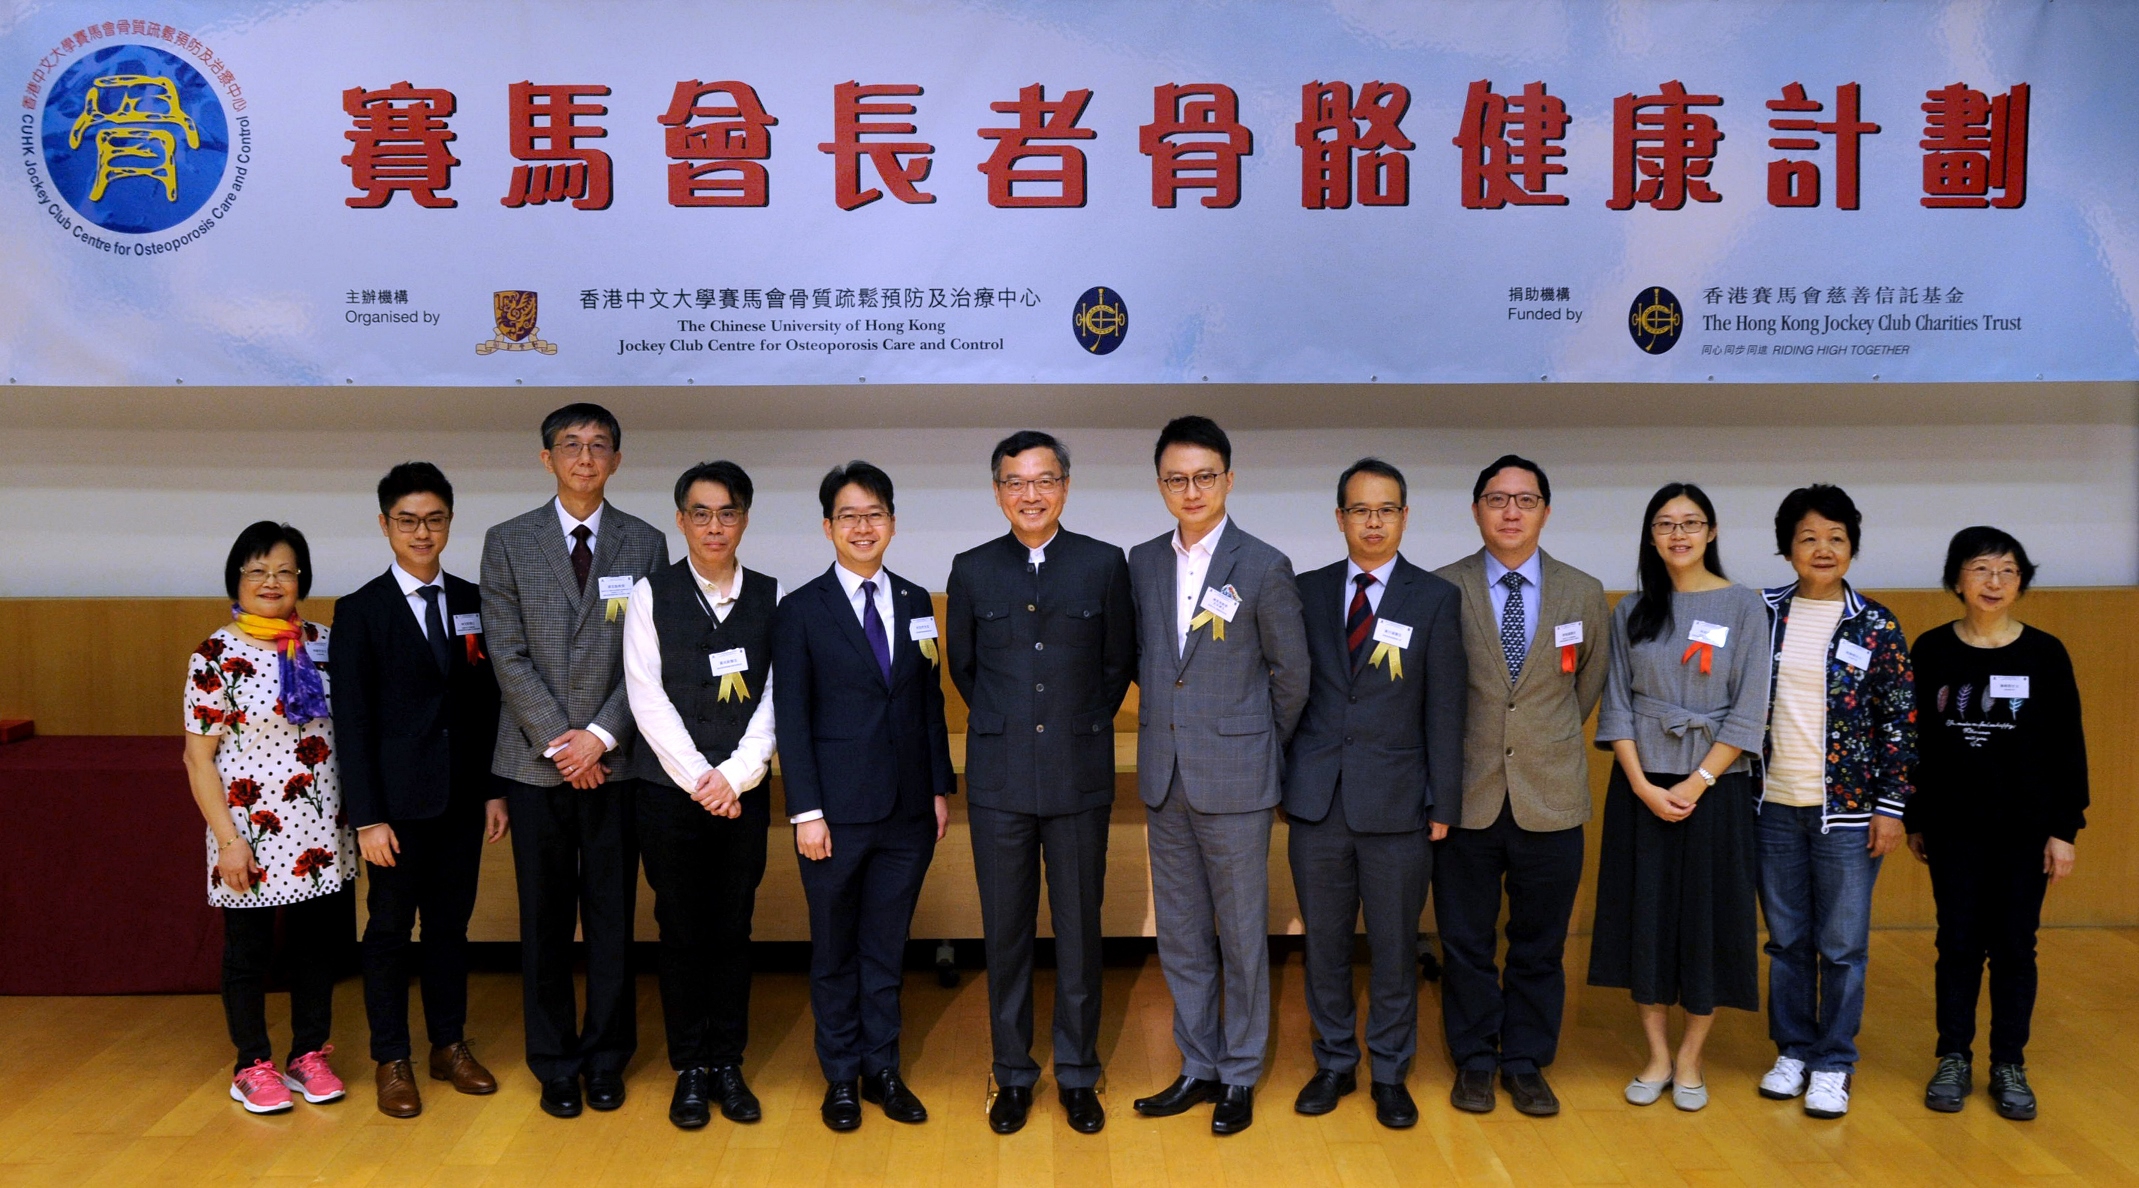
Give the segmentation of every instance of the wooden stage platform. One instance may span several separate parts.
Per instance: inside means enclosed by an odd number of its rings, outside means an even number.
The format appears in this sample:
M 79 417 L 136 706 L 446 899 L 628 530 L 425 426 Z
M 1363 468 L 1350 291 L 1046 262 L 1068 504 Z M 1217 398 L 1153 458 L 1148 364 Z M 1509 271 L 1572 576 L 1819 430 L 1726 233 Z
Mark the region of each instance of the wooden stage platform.
M 2032 1124 L 2000 1120 L 1979 1091 L 1960 1115 L 1931 1114 L 1920 1102 L 1931 1064 L 1931 933 L 1900 930 L 1875 932 L 1862 1065 L 1849 1118 L 1825 1123 L 1754 1091 L 1773 1054 L 1761 1016 L 1725 1010 L 1710 1047 L 1711 1107 L 1697 1115 L 1625 1105 L 1618 1094 L 1639 1060 L 1640 1030 L 1624 993 L 1581 987 L 1587 942 L 1571 942 L 1569 1015 L 1559 1062 L 1549 1071 L 1566 1108 L 1558 1118 L 1459 1114 L 1445 1103 L 1450 1074 L 1439 1040 L 1437 988 L 1421 988 L 1422 1051 L 1411 1079 L 1423 1120 L 1407 1133 L 1379 1128 L 1363 1090 L 1323 1119 L 1293 1115 L 1290 1100 L 1312 1069 L 1297 957 L 1277 967 L 1272 1051 L 1253 1128 L 1233 1138 L 1213 1138 L 1205 1109 L 1165 1121 L 1137 1118 L 1128 1105 L 1176 1073 L 1169 1000 L 1156 960 L 1107 971 L 1104 1038 L 1109 1124 L 1099 1136 L 1078 1136 L 1062 1124 L 1046 1079 L 1028 1129 L 1003 1139 L 987 1130 L 981 1102 L 989 1063 L 984 987 L 976 974 L 946 991 L 927 973 L 909 977 L 905 994 L 907 1076 L 933 1113 L 926 1125 L 901 1127 L 868 1106 L 861 1130 L 838 1136 L 823 1129 L 803 974 L 760 975 L 747 1070 L 767 1109 L 763 1123 L 680 1133 L 664 1117 L 670 1090 L 654 978 L 640 978 L 641 1043 L 623 1110 L 560 1122 L 538 1111 L 536 1083 L 519 1063 L 519 980 L 507 974 L 478 974 L 472 993 L 472 1042 L 504 1083 L 495 1097 L 463 1098 L 424 1078 L 426 1114 L 406 1122 L 375 1112 L 358 982 L 344 981 L 337 996 L 336 1065 L 353 1089 L 348 1101 L 273 1118 L 249 1117 L 227 1098 L 229 1050 L 216 997 L 0 998 L 0 1186 L 153 1185 L 552 1185 L 816 1184 L 1099 1185 L 1736 1184 L 2078 1185 L 2139 1183 L 2139 1023 L 2139 930 L 2066 928 L 2042 934 L 2043 981 L 2029 1068 L 2043 1111 Z M 286 1007 L 272 999 L 278 1042 L 286 1042 Z M 1040 974 L 1040 1019 L 1046 1019 L 1051 983 Z

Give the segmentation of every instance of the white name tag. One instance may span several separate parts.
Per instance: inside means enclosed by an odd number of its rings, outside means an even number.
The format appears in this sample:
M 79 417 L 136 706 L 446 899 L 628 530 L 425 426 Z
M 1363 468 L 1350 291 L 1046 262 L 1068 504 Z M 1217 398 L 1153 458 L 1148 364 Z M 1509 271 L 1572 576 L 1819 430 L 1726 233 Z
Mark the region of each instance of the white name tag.
M 1844 663 L 1861 671 L 1868 671 L 1872 658 L 1871 652 L 1867 649 L 1847 640 L 1837 640 L 1835 646 L 1835 656 Z
M 1989 677 L 1988 696 L 1994 699 L 2003 699 L 2024 700 L 2030 698 L 2030 676 L 2007 676 L 1993 675 Z
M 629 576 L 603 576 L 598 578 L 598 596 L 603 599 L 620 598 L 629 598 L 636 580 Z
M 938 625 L 932 617 L 920 617 L 909 620 L 909 639 L 916 640 L 934 639 L 939 637 Z
M 1562 647 L 1581 644 L 1584 640 L 1584 625 L 1580 620 L 1574 622 L 1556 625 L 1554 629 L 1554 647 Z
M 329 659 L 329 643 L 325 640 L 306 640 L 304 646 L 310 659 L 315 663 L 326 663 Z M 2026 678 L 2019 678 L 2024 686 Z
M 749 665 L 747 654 L 744 648 L 737 648 L 709 655 L 712 674 L 717 676 L 748 671 Z
M 453 618 L 453 632 L 457 635 L 478 635 L 482 633 L 481 614 L 455 614 Z
M 1697 619 L 1692 625 L 1688 637 L 1693 642 L 1704 643 L 1717 647 L 1726 646 L 1729 630 L 1728 626 L 1718 625 Z
M 1413 635 L 1412 627 L 1384 619 L 1377 619 L 1372 637 L 1375 642 L 1391 644 L 1399 649 L 1408 648 Z
M 1201 609 L 1208 610 L 1222 620 L 1228 623 L 1232 621 L 1241 604 L 1240 599 L 1216 588 L 1205 587 L 1200 603 Z

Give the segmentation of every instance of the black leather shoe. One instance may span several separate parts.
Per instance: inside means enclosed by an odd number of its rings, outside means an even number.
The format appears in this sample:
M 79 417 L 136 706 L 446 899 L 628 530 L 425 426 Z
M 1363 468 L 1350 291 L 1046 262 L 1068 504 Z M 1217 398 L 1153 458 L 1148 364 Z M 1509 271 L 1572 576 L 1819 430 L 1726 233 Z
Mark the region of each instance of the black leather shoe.
M 1221 1136 L 1234 1134 L 1247 1129 L 1253 1122 L 1253 1085 L 1223 1085 L 1215 1101 L 1211 1124 L 1212 1134 Z
M 710 1071 L 712 1096 L 719 1101 L 722 1114 L 730 1121 L 740 1123 L 754 1123 L 760 1121 L 762 1115 L 759 1101 L 745 1082 L 740 1064 L 714 1066 Z
M 1492 1070 L 1462 1069 L 1458 1073 L 1450 1095 L 1451 1104 L 1457 1109 L 1474 1113 L 1489 1113 L 1496 1107 Z
M 1541 1072 L 1513 1073 L 1503 1070 L 1500 1075 L 1500 1083 L 1510 1094 L 1512 1104 L 1520 1112 L 1528 1116 L 1546 1117 L 1556 1115 L 1560 1109 L 1560 1103 Z
M 1193 1078 L 1184 1075 L 1158 1094 L 1134 1100 L 1133 1109 L 1140 1114 L 1151 1117 L 1167 1117 L 1180 1114 L 1199 1104 L 1217 1100 L 1224 1087 L 1219 1081 Z
M 678 1128 L 689 1130 L 702 1128 L 711 1121 L 711 1074 L 709 1068 L 693 1067 L 679 1071 L 668 1118 Z
M 1374 1082 L 1370 1086 L 1370 1095 L 1375 1106 L 1377 1122 L 1392 1129 L 1406 1129 L 1415 1125 L 1419 1118 L 1417 1107 L 1405 1084 Z
M 829 1081 L 821 1107 L 821 1116 L 826 1126 L 833 1131 L 851 1131 L 859 1126 L 862 1116 L 857 1081 Z
M 1356 1076 L 1352 1071 L 1338 1072 L 1327 1069 L 1319 1069 L 1299 1092 L 1295 1104 L 1296 1113 L 1313 1116 L 1327 1114 L 1335 1109 L 1340 1099 L 1356 1090 Z
M 1990 1074 L 1989 1095 L 1999 1115 L 2009 1120 L 2032 1120 L 2036 1118 L 2038 1109 L 2037 1101 L 2026 1078 L 2024 1065 L 1993 1062 Z
M 622 1107 L 626 1094 L 625 1085 L 621 1074 L 613 1072 L 594 1072 L 586 1075 L 586 1104 L 595 1110 L 612 1111 Z
M 545 1112 L 557 1118 L 571 1118 L 581 1115 L 583 1102 L 578 1079 L 574 1076 L 544 1081 L 539 1104 Z
M 1099 1133 L 1105 1126 L 1105 1113 L 1094 1088 L 1081 1088 L 1058 1087 L 1058 1099 L 1064 1111 L 1068 1123 L 1073 1130 L 1085 1134 Z
M 926 1108 L 906 1085 L 895 1069 L 886 1069 L 874 1074 L 865 1076 L 861 1082 L 861 1095 L 864 1100 L 880 1105 L 888 1118 L 902 1123 L 915 1124 L 926 1122 L 928 1115 Z
M 1032 1102 L 1032 1094 L 1030 1086 L 1009 1086 L 999 1088 L 988 1112 L 988 1118 L 991 1129 L 997 1134 L 1006 1135 L 1015 1133 L 1023 1128 L 1027 1121 Z

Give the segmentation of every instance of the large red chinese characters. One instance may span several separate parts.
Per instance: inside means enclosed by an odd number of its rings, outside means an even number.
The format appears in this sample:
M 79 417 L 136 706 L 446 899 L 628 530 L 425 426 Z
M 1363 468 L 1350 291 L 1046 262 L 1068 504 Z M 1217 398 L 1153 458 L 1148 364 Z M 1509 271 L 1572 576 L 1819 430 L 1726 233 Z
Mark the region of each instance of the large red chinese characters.
M 1823 110 L 1823 104 L 1809 97 L 1800 82 L 1785 85 L 1781 98 L 1767 101 L 1768 110 L 1793 114 L 1769 119 L 1769 128 L 1775 132 L 1824 134 L 1835 137 L 1835 206 L 1843 210 L 1859 209 L 1859 169 L 1861 137 L 1881 131 L 1880 125 L 1860 120 L 1860 85 L 1852 81 L 1836 88 L 1835 118 L 1827 122 L 1808 117 Z M 1783 158 L 1768 163 L 1768 203 L 1778 207 L 1816 207 L 1821 202 L 1821 175 L 1817 163 L 1806 159 Z M 1769 148 L 1806 153 L 1823 147 L 1815 136 L 1798 135 L 1770 138 Z
M 1237 96 L 1232 88 L 1221 84 L 1166 84 L 1154 87 L 1154 121 L 1140 127 L 1140 152 L 1152 158 L 1152 205 L 1172 209 L 1181 190 L 1211 190 L 1199 201 L 1207 208 L 1231 208 L 1240 201 L 1241 158 L 1252 153 L 1252 132 L 1239 121 Z
M 456 136 L 444 121 L 456 111 L 455 95 L 444 89 L 414 88 L 406 79 L 380 91 L 354 87 L 343 92 L 343 105 L 355 127 L 343 134 L 353 147 L 340 161 L 351 169 L 352 185 L 365 193 L 344 199 L 347 207 L 372 209 L 386 205 L 396 191 L 405 191 L 420 207 L 454 208 L 458 201 L 441 193 L 450 186 L 452 167 L 460 163 L 446 147 Z
M 835 157 L 835 201 L 842 210 L 852 210 L 881 199 L 883 190 L 861 188 L 860 163 L 866 156 L 886 188 L 903 203 L 934 203 L 935 195 L 917 190 L 916 185 L 928 177 L 932 163 L 933 144 L 919 141 L 862 141 L 863 135 L 912 136 L 918 130 L 912 123 L 872 120 L 867 117 L 913 115 L 917 109 L 911 102 L 883 101 L 884 96 L 920 96 L 922 87 L 911 84 L 860 84 L 852 80 L 834 86 L 834 140 L 818 144 L 818 149 Z
M 1567 167 L 1554 161 L 1566 153 L 1559 144 L 1570 122 L 1563 99 L 1547 94 L 1543 81 L 1527 83 L 1519 95 L 1505 96 L 1494 92 L 1487 78 L 1470 83 L 1462 122 L 1452 143 L 1461 150 L 1461 202 L 1467 209 L 1500 209 L 1507 205 L 1566 205 L 1568 197 L 1547 192 L 1550 177 L 1567 173 Z
M 2024 204 L 2026 192 L 2028 117 L 2031 88 L 2028 83 L 2017 83 L 2006 93 L 1992 97 L 1958 82 L 1926 93 L 1926 124 L 1920 146 L 1923 150 L 1923 207 L 2016 208 Z
M 612 164 L 609 155 L 600 149 L 578 146 L 578 140 L 607 137 L 605 127 L 579 123 L 579 118 L 606 115 L 606 104 L 579 102 L 582 97 L 607 97 L 611 88 L 597 85 L 537 85 L 524 80 L 509 87 L 510 148 L 514 159 L 532 163 L 515 166 L 507 193 L 500 204 L 514 208 L 570 199 L 575 210 L 606 210 L 612 199 Z
M 665 129 L 665 152 L 671 163 L 668 169 L 668 202 L 677 207 L 765 207 L 768 202 L 768 174 L 763 163 L 771 153 L 770 128 L 780 121 L 768 114 L 753 87 L 735 80 L 708 82 L 693 79 L 676 83 L 669 107 L 657 120 Z
M 1679 80 L 1664 82 L 1656 95 L 1640 96 L 1629 93 L 1614 99 L 1613 164 L 1613 193 L 1606 206 L 1622 211 L 1642 202 L 1658 210 L 1678 210 L 1688 201 L 1717 202 L 1722 197 L 1704 180 L 1712 170 L 1717 144 L 1725 137 L 1712 116 L 1691 110 L 1695 107 L 1722 105 L 1719 95 L 1689 94 Z
M 990 103 L 991 111 L 1019 117 L 1016 127 L 980 128 L 977 136 L 998 142 L 988 159 L 975 167 L 988 177 L 988 200 L 991 206 L 1006 208 L 1083 207 L 1086 195 L 1086 161 L 1082 150 L 1070 144 L 1044 145 L 1034 143 L 1043 140 L 1083 140 L 1095 138 L 1095 130 L 1076 126 L 1093 93 L 1088 89 L 1074 89 L 1052 103 L 1045 99 L 1043 83 L 1021 87 L 1017 101 Z M 1032 161 L 1054 161 L 1053 167 L 1035 167 L 1021 163 Z M 1041 188 L 1041 192 L 1017 192 L 1020 185 Z
M 1350 83 L 1315 81 L 1302 87 L 1302 117 L 1295 129 L 1295 141 L 1302 151 L 1302 206 L 1308 209 L 1343 209 L 1356 198 L 1364 206 L 1398 206 L 1408 204 L 1408 151 L 1416 146 L 1398 126 L 1411 102 L 1407 87 L 1375 80 L 1362 86 L 1355 103 Z

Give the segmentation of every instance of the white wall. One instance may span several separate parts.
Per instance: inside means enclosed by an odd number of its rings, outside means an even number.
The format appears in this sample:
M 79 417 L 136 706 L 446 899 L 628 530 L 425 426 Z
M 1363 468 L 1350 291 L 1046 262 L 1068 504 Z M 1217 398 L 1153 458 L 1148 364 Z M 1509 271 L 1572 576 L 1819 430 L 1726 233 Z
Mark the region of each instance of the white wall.
M 1718 503 L 1724 557 L 1734 578 L 1766 584 L 1788 578 L 1773 550 L 1771 516 L 1782 493 L 1804 482 L 1845 485 L 1866 513 L 1864 554 L 1852 576 L 1863 586 L 1935 586 L 1947 537 L 1966 524 L 1996 523 L 2026 542 L 2047 585 L 2139 584 L 2139 428 L 2123 417 L 2107 423 L 1552 428 L 1237 429 L 1234 516 L 1308 569 L 1342 555 L 1331 517 L 1335 474 L 1360 454 L 1375 453 L 1404 468 L 1412 487 L 1407 556 L 1433 566 L 1478 547 L 1468 516 L 1469 485 L 1480 465 L 1507 450 L 1537 458 L 1552 475 L 1556 503 L 1545 547 L 1620 590 L 1630 585 L 1642 506 L 1657 484 L 1679 477 L 1701 483 Z M 388 465 L 416 456 L 439 462 L 458 486 L 458 524 L 447 567 L 475 577 L 483 527 L 538 504 L 550 492 L 531 427 L 517 431 L 332 428 L 316 432 L 49 425 L 8 429 L 9 464 L 0 473 L 0 596 L 216 595 L 228 541 L 254 518 L 288 519 L 312 540 L 319 593 L 345 593 L 383 568 L 389 557 L 376 529 L 372 485 Z M 618 506 L 671 528 L 669 484 L 688 463 L 716 455 L 743 462 L 759 486 L 745 561 L 794 585 L 830 563 L 814 496 L 827 466 L 859 455 L 886 467 L 897 483 L 900 534 L 888 557 L 895 571 L 941 590 L 953 554 L 1004 530 L 987 486 L 986 456 L 1003 429 L 635 430 L 627 413 L 624 464 L 610 491 Z M 1149 452 L 1161 411 L 1147 428 L 1061 429 L 1076 462 L 1068 525 L 1127 546 L 1170 528 L 1153 483 Z M 361 407 L 331 418 L 340 425 L 365 419 Z M 383 418 L 406 423 L 405 405 Z

